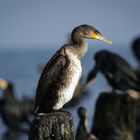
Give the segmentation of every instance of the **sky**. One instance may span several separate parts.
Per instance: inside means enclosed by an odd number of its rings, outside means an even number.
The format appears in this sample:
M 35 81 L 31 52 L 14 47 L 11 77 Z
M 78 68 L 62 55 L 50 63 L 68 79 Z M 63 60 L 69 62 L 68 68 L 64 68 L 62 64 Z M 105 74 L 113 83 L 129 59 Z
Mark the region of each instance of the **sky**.
M 15 46 L 24 47 L 28 47 L 32 46 L 33 47 L 44 46 L 48 47 L 50 45 L 62 45 L 66 42 L 68 34 L 70 34 L 74 27 L 83 24 L 88 24 L 93 26 L 99 30 L 104 36 L 112 40 L 113 43 L 128 44 L 136 37 L 140 35 L 140 16 L 139 18 L 140 10 L 140 0 L 103 0 L 105 1 L 97 0 L 52 0 L 0 0 L 0 47 L 11 47 Z

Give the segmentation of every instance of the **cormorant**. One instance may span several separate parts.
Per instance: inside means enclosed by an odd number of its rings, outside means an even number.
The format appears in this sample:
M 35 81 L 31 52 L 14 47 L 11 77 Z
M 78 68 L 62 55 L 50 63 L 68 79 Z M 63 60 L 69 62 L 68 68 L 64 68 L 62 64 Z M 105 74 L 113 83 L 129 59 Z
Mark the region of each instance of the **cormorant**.
M 140 63 L 140 37 L 137 37 L 132 43 L 132 50 L 135 56 Z
M 28 98 L 28 99 L 20 101 L 17 100 L 14 93 L 14 87 L 12 83 L 12 82 L 1 79 L 0 80 L 0 89 L 4 90 L 3 91 L 3 94 L 1 98 L 0 99 L 0 113 L 2 120 L 7 127 L 11 129 L 10 130 L 17 132 L 17 131 L 28 132 L 28 130 L 23 128 L 22 128 L 21 124 L 23 123 L 27 123 L 29 126 L 31 121 L 30 121 L 29 117 L 32 113 L 33 116 L 34 102 L 34 101 Z
M 59 49 L 49 61 L 46 65 L 43 71 L 39 80 L 37 89 L 36 93 L 35 108 L 35 113 L 43 113 L 61 109 L 65 103 L 66 103 L 72 99 L 73 95 L 73 93 L 78 83 L 82 73 L 81 61 L 80 61 L 86 53 L 88 48 L 88 45 L 84 38 L 97 39 L 105 42 L 111 44 L 111 41 L 103 37 L 99 31 L 93 27 L 89 25 L 81 25 L 73 29 L 71 37 L 72 37 L 72 43 L 70 44 L 65 45 Z
M 86 85 L 83 80 L 83 76 L 82 75 L 74 91 L 73 96 L 73 97 L 70 102 L 66 103 L 64 106 L 64 108 L 74 107 L 75 105 L 79 104 L 80 101 L 84 95 L 88 94 L 88 90 Z M 42 72 L 45 67 L 45 64 L 40 64 L 38 68 L 40 69 L 38 69 L 40 73 L 41 72 Z
M 94 135 L 89 132 L 88 133 L 87 125 L 88 119 L 88 115 L 87 110 L 83 107 L 79 107 L 77 112 L 80 120 L 77 128 L 76 136 L 76 140 L 97 140 L 97 139 Z
M 79 104 L 81 100 L 86 96 L 84 95 L 88 95 L 89 91 L 87 87 L 85 82 L 83 81 L 83 77 L 82 75 L 74 91 L 73 96 L 73 98 L 69 101 L 71 102 L 66 103 L 64 106 L 64 108 L 73 107 Z
M 102 50 L 102 51 L 97 52 L 94 57 L 96 63 L 93 69 L 89 72 L 87 80 L 87 83 L 90 83 L 96 76 L 98 72 L 101 72 L 106 78 L 108 82 L 113 88 L 115 91 L 115 89 L 124 90 L 129 90 L 129 89 L 133 90 L 140 91 L 140 85 L 139 87 L 137 76 L 135 72 L 131 66 L 120 56 L 112 52 L 106 50 Z
M 138 67 L 135 71 L 137 75 L 139 82 L 140 84 L 140 36 L 136 38 L 132 43 L 132 50 L 134 54 L 134 55 L 136 58 L 138 62 Z

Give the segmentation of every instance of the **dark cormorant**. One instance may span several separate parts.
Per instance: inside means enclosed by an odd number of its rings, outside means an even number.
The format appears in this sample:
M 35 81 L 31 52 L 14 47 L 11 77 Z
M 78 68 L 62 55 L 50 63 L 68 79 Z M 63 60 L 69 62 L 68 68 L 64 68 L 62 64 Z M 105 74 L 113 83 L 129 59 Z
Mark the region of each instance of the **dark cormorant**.
M 123 90 L 127 90 L 131 89 L 133 90 L 140 91 L 140 85 L 139 87 L 137 76 L 132 67 L 120 56 L 116 54 L 106 50 L 102 50 L 102 51 L 97 52 L 94 57 L 96 62 L 95 66 L 94 67 L 89 73 L 87 80 L 87 83 L 90 83 L 96 76 L 98 72 L 100 72 L 104 75 L 111 86 L 115 89 Z
M 3 94 L 1 98 L 0 99 L 0 113 L 2 120 L 7 127 L 11 130 L 16 132 L 19 131 L 24 132 L 28 132 L 28 130 L 21 127 L 22 123 L 27 123 L 29 126 L 31 121 L 30 121 L 29 117 L 32 113 L 33 116 L 34 102 L 34 101 L 28 98 L 28 99 L 20 101 L 17 100 L 14 94 L 14 87 L 12 83 L 12 82 L 7 81 L 2 79 L 0 79 L 0 90 L 1 88 L 3 90 Z
M 89 133 L 87 127 L 88 119 L 88 115 L 87 110 L 83 107 L 79 107 L 77 112 L 80 120 L 77 128 L 76 136 L 76 140 L 97 140 L 97 139 L 93 134 Z
M 137 75 L 139 82 L 140 84 L 140 36 L 136 38 L 132 43 L 132 50 L 134 54 L 134 55 L 138 61 L 138 67 L 135 71 Z
M 133 51 L 135 56 L 140 63 L 140 37 L 137 37 L 132 43 L 132 51 Z
M 111 41 L 108 40 L 103 37 L 102 36 L 100 32 L 93 27 L 88 25 L 81 25 L 73 29 L 71 37 L 72 37 L 72 43 L 70 44 L 65 45 L 57 51 L 54 55 L 46 65 L 40 77 L 36 93 L 35 113 L 39 113 L 48 112 L 55 110 L 58 110 L 62 108 L 64 104 L 71 100 L 72 96 L 73 98 L 73 93 L 78 83 L 82 73 L 81 60 L 87 51 L 88 47 L 88 45 L 84 38 L 97 39 L 105 42 L 111 44 Z

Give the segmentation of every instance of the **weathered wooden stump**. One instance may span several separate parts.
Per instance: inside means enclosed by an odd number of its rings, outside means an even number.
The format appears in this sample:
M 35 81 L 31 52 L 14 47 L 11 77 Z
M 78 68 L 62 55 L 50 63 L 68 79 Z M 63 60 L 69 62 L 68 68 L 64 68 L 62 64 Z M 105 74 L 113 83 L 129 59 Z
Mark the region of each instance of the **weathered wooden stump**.
M 29 136 L 29 140 L 74 140 L 75 138 L 75 130 L 73 125 L 71 113 L 62 111 L 58 112 L 58 111 L 56 112 L 48 113 L 44 113 L 37 116 L 36 117 L 33 121 L 31 126 Z
M 134 140 L 135 116 L 135 102 L 129 95 L 125 94 L 107 93 L 102 93 L 99 98 L 96 105 L 96 109 L 92 127 L 92 133 L 96 135 L 99 139 L 100 140 Z
M 140 140 L 140 100 L 137 100 L 136 103 L 136 124 L 135 122 L 136 126 L 135 137 L 135 140 Z

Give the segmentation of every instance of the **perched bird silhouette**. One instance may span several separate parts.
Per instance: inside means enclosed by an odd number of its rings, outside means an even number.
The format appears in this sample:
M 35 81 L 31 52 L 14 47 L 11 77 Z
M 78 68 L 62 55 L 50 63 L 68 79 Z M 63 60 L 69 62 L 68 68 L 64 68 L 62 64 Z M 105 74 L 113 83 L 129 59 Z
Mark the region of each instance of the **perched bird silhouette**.
M 56 110 L 60 110 L 63 106 L 66 103 L 72 99 L 74 91 L 78 83 L 82 73 L 81 61 L 79 61 L 83 58 L 87 51 L 88 47 L 88 45 L 84 38 L 97 39 L 105 42 L 111 44 L 111 41 L 103 37 L 99 31 L 93 27 L 89 25 L 81 25 L 73 29 L 71 36 L 72 38 L 72 43 L 70 44 L 65 45 L 59 49 L 49 61 L 46 65 L 43 71 L 39 80 L 36 93 L 35 112 L 36 113 L 50 112 Z
M 3 91 L 3 93 L 0 99 L 0 113 L 2 120 L 7 127 L 8 128 L 13 131 L 17 132 L 21 131 L 22 132 L 28 132 L 28 129 L 24 129 L 22 126 L 23 123 L 30 125 L 29 115 L 32 114 L 33 116 L 34 105 L 34 101 L 28 98 L 28 99 L 20 101 L 17 100 L 14 93 L 14 87 L 12 83 L 12 82 L 1 79 L 0 80 L 0 89 L 4 90 Z
M 79 107 L 77 112 L 80 120 L 77 128 L 76 136 L 76 140 L 97 140 L 97 139 L 94 135 L 89 132 L 87 127 L 88 119 L 88 114 L 86 108 L 82 107 Z
M 140 84 L 140 36 L 135 39 L 134 40 L 132 43 L 132 49 L 133 53 L 136 58 L 138 62 L 138 67 L 135 71 L 137 75 L 139 82 L 139 86 Z
M 87 80 L 87 84 L 91 83 L 94 79 L 99 71 L 100 72 L 106 77 L 106 78 L 109 84 L 112 86 L 113 90 L 117 89 L 122 90 L 127 90 L 131 89 L 133 90 L 140 91 L 140 85 L 139 87 L 137 76 L 133 68 L 120 56 L 112 52 L 106 50 L 102 50 L 102 51 L 97 52 L 94 57 L 95 59 L 95 63 L 96 63 L 93 69 L 89 72 Z
M 140 36 L 135 39 L 134 40 L 132 43 L 132 50 L 135 56 L 139 63 L 140 61 Z

